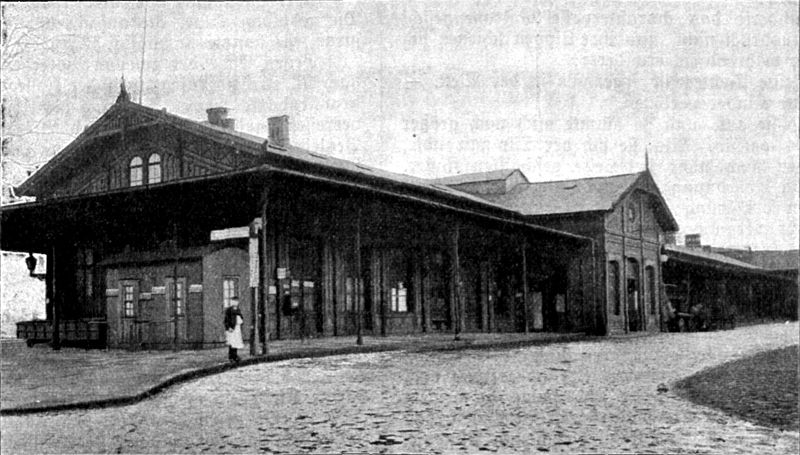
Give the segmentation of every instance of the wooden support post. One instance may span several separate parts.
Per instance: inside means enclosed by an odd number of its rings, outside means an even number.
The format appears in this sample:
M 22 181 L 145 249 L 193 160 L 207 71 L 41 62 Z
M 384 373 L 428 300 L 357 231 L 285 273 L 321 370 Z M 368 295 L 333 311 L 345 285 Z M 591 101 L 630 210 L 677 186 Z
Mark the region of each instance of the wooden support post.
M 362 283 L 361 263 L 361 210 L 359 207 L 357 211 L 354 245 L 354 251 L 355 281 L 354 286 L 357 309 L 357 318 L 356 325 L 357 339 L 356 341 L 357 345 L 363 345 L 362 329 L 363 319 L 363 293 L 364 291 Z
M 57 281 L 56 277 L 57 273 L 56 262 L 56 249 L 55 245 L 51 249 L 51 257 L 49 262 L 52 262 L 52 267 L 53 275 L 51 281 L 51 287 L 50 294 L 52 297 L 52 307 L 53 317 L 52 321 L 53 325 L 51 346 L 53 350 L 60 350 L 61 346 L 60 337 L 60 313 L 59 292 L 57 286 Z
M 248 252 L 249 252 L 249 280 L 250 301 L 251 317 L 250 340 L 250 355 L 255 356 L 259 355 L 259 327 L 258 294 L 257 290 L 259 285 L 260 278 L 259 267 L 259 219 L 257 218 L 251 222 L 250 226 Z
M 639 260 L 639 291 L 638 295 L 639 303 L 638 307 L 640 311 L 636 314 L 640 319 L 640 331 L 648 331 L 648 321 L 649 315 L 647 305 L 648 305 L 647 296 L 644 291 L 650 285 L 647 281 L 646 272 L 645 274 L 646 266 L 644 247 L 644 237 L 643 196 L 638 197 L 638 211 L 639 215 L 637 220 L 639 229 L 640 257 Z M 655 291 L 650 288 L 651 295 Z
M 627 260 L 626 251 L 626 240 L 627 236 L 626 231 L 626 218 L 623 204 L 622 215 L 622 267 L 621 278 L 622 282 L 621 289 L 622 311 L 624 329 L 624 333 L 629 333 L 630 325 L 628 307 L 629 303 L 627 298 L 628 294 Z
M 530 330 L 529 319 L 529 304 L 528 299 L 529 295 L 528 282 L 527 253 L 527 237 L 524 236 L 522 246 L 522 267 L 523 301 L 524 332 L 527 334 Z
M 461 283 L 459 253 L 459 226 L 457 222 L 450 235 L 450 261 L 451 271 L 452 293 L 451 297 L 453 310 L 453 321 L 454 340 L 458 341 L 462 330 L 463 314 L 461 291 Z
M 173 244 L 175 261 L 173 263 L 173 275 L 171 297 L 172 295 L 171 310 L 172 308 L 173 331 L 172 350 L 177 351 L 178 349 L 179 333 L 179 320 L 177 308 L 178 296 L 177 292 L 178 288 L 178 278 L 177 274 L 178 266 L 178 240 L 177 223 L 174 219 L 172 222 L 173 240 Z M 187 290 L 184 290 L 184 293 L 188 294 Z
M 267 356 L 269 352 L 268 348 L 269 336 L 269 319 L 270 315 L 269 302 L 269 280 L 273 266 L 270 262 L 268 252 L 267 218 L 269 189 L 267 187 L 264 192 L 261 210 L 260 253 L 259 294 L 261 301 L 261 307 L 263 312 L 262 325 L 262 332 L 264 336 L 262 347 L 262 355 Z

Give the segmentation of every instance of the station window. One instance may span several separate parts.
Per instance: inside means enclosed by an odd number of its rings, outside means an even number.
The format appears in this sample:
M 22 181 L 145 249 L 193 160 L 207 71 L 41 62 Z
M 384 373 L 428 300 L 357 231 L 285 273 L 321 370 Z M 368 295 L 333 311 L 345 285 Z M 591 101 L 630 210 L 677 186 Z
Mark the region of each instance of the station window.
M 655 278 L 654 268 L 651 266 L 647 266 L 645 270 L 646 276 L 647 287 L 649 291 L 647 297 L 650 309 L 650 314 L 656 314 L 656 291 L 657 293 Z
M 618 261 L 609 261 L 609 286 L 611 293 L 611 298 L 613 302 L 614 314 L 619 316 L 621 312 L 620 278 L 620 270 Z
M 162 176 L 161 159 L 160 154 L 154 153 L 149 156 L 148 163 L 148 184 L 153 184 L 162 182 Z
M 123 285 L 123 297 L 124 317 L 134 317 L 134 286 L 130 285 Z
M 168 278 L 165 280 L 167 287 L 167 292 L 168 304 L 172 303 L 174 310 L 174 314 L 179 316 L 184 314 L 185 308 L 185 278 L 178 278 L 177 283 L 173 284 L 175 280 L 172 278 Z
M 226 308 L 230 306 L 233 299 L 238 299 L 238 278 L 234 277 L 228 277 L 223 279 L 223 307 Z
M 132 158 L 129 165 L 129 174 L 130 178 L 129 180 L 130 186 L 138 186 L 142 185 L 143 181 L 143 160 L 137 156 Z
M 391 311 L 396 312 L 408 312 L 407 303 L 407 290 L 402 282 L 398 282 L 396 287 L 392 287 L 390 290 L 390 305 Z

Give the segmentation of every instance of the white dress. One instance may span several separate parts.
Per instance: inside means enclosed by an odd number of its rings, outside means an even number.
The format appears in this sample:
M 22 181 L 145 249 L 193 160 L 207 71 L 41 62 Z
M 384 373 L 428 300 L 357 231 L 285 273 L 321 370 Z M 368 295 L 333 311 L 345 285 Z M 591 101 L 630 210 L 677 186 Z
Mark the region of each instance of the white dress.
M 226 343 L 231 347 L 237 349 L 244 349 L 244 344 L 242 338 L 242 334 L 241 327 L 243 323 L 242 317 L 237 315 L 235 328 L 232 330 L 226 330 Z

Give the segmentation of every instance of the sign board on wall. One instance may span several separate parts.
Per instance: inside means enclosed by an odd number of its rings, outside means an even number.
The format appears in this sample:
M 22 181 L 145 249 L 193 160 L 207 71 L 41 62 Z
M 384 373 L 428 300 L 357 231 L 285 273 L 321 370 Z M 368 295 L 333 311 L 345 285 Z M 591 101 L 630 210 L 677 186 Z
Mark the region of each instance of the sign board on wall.
M 245 226 L 241 227 L 237 227 L 211 231 L 210 236 L 210 241 L 219 241 L 233 239 L 242 239 L 250 237 L 250 226 Z

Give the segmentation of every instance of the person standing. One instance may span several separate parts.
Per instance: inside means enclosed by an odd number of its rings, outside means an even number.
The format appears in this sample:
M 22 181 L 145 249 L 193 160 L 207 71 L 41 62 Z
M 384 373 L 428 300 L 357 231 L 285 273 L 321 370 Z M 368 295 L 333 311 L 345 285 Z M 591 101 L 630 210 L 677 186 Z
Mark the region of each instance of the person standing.
M 224 324 L 226 332 L 226 343 L 229 347 L 228 360 L 237 363 L 241 360 L 238 355 L 238 349 L 244 348 L 242 336 L 242 330 L 243 318 L 240 310 L 238 299 L 232 298 L 230 306 L 226 308 L 225 313 Z

